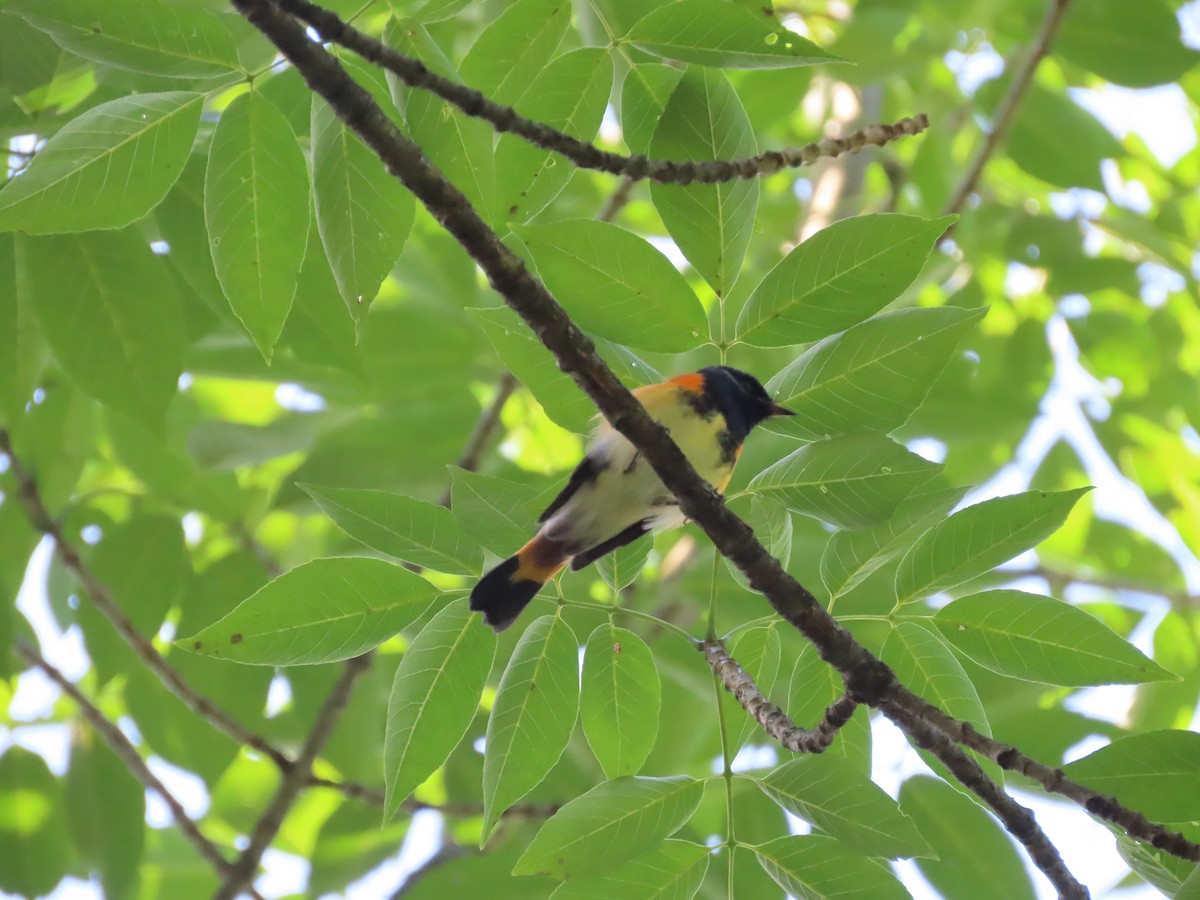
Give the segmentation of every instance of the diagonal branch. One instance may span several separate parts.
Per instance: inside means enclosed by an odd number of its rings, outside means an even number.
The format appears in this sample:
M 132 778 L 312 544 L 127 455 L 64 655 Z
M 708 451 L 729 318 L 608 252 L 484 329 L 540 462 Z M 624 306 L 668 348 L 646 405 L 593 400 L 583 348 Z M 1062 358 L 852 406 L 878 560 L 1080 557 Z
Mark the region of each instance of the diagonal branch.
M 706 661 L 729 693 L 733 695 L 751 717 L 758 721 L 768 735 L 792 752 L 819 754 L 828 748 L 836 734 L 847 723 L 857 707 L 857 701 L 847 693 L 829 705 L 816 728 L 809 730 L 799 726 L 778 706 L 770 702 L 751 678 L 731 656 L 720 640 L 708 639 L 701 645 Z
M 252 879 L 263 854 L 274 839 L 285 816 L 295 802 L 299 792 L 307 786 L 311 776 L 312 764 L 332 732 L 347 702 L 355 680 L 369 665 L 372 655 L 368 653 L 349 660 L 344 664 L 341 675 L 330 692 L 317 716 L 303 748 L 294 763 L 284 771 L 282 780 L 271 803 L 258 820 L 246 848 L 231 867 L 219 890 L 214 895 L 214 900 L 232 900 L 245 890 Z
M 746 576 L 752 589 L 765 596 L 779 615 L 803 633 L 816 646 L 822 658 L 840 672 L 849 692 L 861 702 L 878 707 L 886 698 L 907 704 L 921 720 L 934 715 L 950 718 L 900 685 L 891 670 L 851 636 L 762 546 L 747 525 L 727 509 L 720 495 L 701 478 L 662 426 L 654 422 L 596 353 L 594 343 L 583 334 L 541 283 L 482 220 L 464 196 L 423 156 L 419 148 L 404 136 L 367 93 L 349 77 L 334 58 L 312 42 L 304 31 L 270 0 L 232 0 L 237 8 L 280 49 L 311 87 L 409 189 L 475 260 L 495 288 L 557 359 L 560 368 L 576 381 L 614 428 L 632 442 L 680 504 L 684 514 L 704 529 L 720 552 L 732 560 Z
M 34 478 L 15 453 L 8 432 L 0 428 L 0 452 L 6 455 L 29 521 L 35 528 L 54 541 L 55 551 L 61 562 L 83 586 L 85 593 L 146 666 L 158 676 L 161 682 L 192 711 L 235 740 L 260 752 L 285 771 L 291 764 L 289 758 L 260 736 L 250 731 L 193 688 L 135 626 L 116 602 L 108 588 L 85 563 L 74 545 L 65 539 L 60 526 L 49 513 L 37 488 Z
M 997 149 L 1005 135 L 1017 108 L 1023 98 L 1042 59 L 1048 55 L 1071 0 L 1050 0 L 1050 7 L 1029 49 L 1021 66 L 1016 72 L 1007 92 L 997 107 L 992 119 L 991 128 L 984 142 L 979 148 L 943 211 L 943 216 L 959 212 L 978 183 L 986 164 Z
M 137 749 L 121 731 L 60 671 L 42 657 L 38 651 L 19 638 L 14 647 L 16 653 L 29 664 L 38 668 L 75 702 L 83 716 L 139 782 L 159 796 L 170 811 L 176 825 L 197 851 L 221 877 L 227 877 L 233 866 L 221 852 L 200 830 L 196 823 L 188 815 L 181 804 L 149 768 Z M 258 893 L 250 890 L 251 896 L 258 897 Z
M 812 165 L 817 159 L 842 156 L 870 145 L 881 146 L 903 136 L 919 134 L 928 127 L 928 117 L 922 114 L 890 124 L 871 125 L 839 139 L 828 138 L 796 148 L 765 152 L 756 156 L 708 162 L 682 162 L 648 159 L 642 155 L 626 156 L 602 150 L 541 123 L 524 118 L 512 108 L 493 102 L 480 92 L 433 73 L 421 61 L 408 57 L 348 25 L 337 14 L 304 0 L 277 0 L 278 6 L 313 28 L 326 41 L 336 43 L 398 76 L 407 86 L 429 91 L 471 116 L 486 120 L 498 132 L 511 132 L 542 148 L 561 155 L 582 168 L 593 169 L 638 180 L 647 179 L 665 183 L 713 183 L 766 176 L 785 169 Z
M 901 710 L 884 707 L 884 713 L 920 746 L 934 754 L 961 784 L 978 796 L 998 817 L 1008 832 L 1023 845 L 1034 863 L 1047 877 L 1058 892 L 1060 898 L 1067 900 L 1081 900 L 1090 896 L 1089 892 L 1069 871 L 1056 848 L 1038 824 L 1031 811 L 1018 803 L 989 778 L 976 761 L 954 743 L 949 736 L 932 725 L 925 718 Z

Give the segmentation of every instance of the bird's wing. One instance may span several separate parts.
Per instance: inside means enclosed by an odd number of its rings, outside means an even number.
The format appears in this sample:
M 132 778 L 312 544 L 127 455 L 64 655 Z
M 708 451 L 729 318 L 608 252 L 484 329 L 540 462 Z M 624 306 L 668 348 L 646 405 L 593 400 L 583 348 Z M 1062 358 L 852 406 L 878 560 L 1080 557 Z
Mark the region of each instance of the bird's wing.
M 591 455 L 584 457 L 572 473 L 567 483 L 562 490 L 539 517 L 538 522 L 543 523 L 562 507 L 578 490 L 582 486 L 595 480 L 604 469 L 608 467 L 608 463 Z

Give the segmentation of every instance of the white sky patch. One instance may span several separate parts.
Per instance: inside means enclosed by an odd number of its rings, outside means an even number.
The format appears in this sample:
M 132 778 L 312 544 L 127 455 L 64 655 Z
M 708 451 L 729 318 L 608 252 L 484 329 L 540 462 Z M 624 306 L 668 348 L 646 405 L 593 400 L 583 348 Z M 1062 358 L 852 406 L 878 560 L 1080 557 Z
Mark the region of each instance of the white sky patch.
M 309 391 L 297 384 L 284 382 L 277 386 L 275 393 L 275 400 L 283 408 L 295 412 L 307 413 L 323 411 L 326 407 L 326 402 L 319 394 Z
M 1187 96 L 1177 83 L 1137 89 L 1106 84 L 1098 88 L 1069 88 L 1068 92 L 1074 101 L 1095 115 L 1110 131 L 1122 138 L 1132 132 L 1144 141 L 1148 149 L 1163 166 L 1172 167 L 1183 156 L 1196 146 L 1197 136 L 1189 114 Z
M 649 236 L 646 240 L 665 256 L 677 270 L 682 271 L 687 268 L 689 264 L 686 258 L 673 239 L 665 236 Z
M 967 54 L 953 49 L 943 56 L 943 60 L 947 67 L 955 77 L 959 87 L 965 95 L 972 96 L 984 83 L 1001 75 L 1004 70 L 1004 60 L 989 43 L 985 42 Z
M 166 789 L 180 804 L 190 818 L 197 819 L 205 815 L 211 803 L 203 779 L 156 756 L 150 756 L 146 761 L 149 769 L 163 784 Z M 174 819 L 169 809 L 156 793 L 148 791 L 146 821 L 153 827 L 173 827 Z
M 614 109 L 611 104 L 607 104 L 605 109 L 599 131 L 600 143 L 615 144 L 621 141 L 623 134 L 621 126 Z

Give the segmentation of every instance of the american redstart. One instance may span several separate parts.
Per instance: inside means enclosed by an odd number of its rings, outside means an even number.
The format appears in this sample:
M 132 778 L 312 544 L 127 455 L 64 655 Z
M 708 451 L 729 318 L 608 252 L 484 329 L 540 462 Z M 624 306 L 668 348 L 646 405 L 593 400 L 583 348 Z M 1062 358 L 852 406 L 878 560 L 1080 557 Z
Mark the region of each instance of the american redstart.
M 565 486 L 539 518 L 540 530 L 518 552 L 485 574 L 472 591 L 469 608 L 483 612 L 485 622 L 498 632 L 510 626 L 546 582 L 568 562 L 573 572 L 654 530 L 678 526 L 686 520 L 676 500 L 629 441 L 602 420 L 585 455 Z M 632 391 L 653 419 L 665 426 L 699 474 L 722 493 L 728 485 L 745 439 L 753 427 L 767 417 L 794 414 L 773 402 L 759 381 L 747 373 L 725 366 L 714 366 Z

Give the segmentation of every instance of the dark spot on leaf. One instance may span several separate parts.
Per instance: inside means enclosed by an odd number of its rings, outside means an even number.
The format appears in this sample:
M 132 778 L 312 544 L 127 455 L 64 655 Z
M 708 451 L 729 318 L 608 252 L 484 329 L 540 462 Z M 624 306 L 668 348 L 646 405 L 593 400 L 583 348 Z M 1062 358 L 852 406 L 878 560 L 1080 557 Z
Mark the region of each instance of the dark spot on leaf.
M 518 209 L 518 205 L 514 204 L 509 207 L 508 212 L 510 214 L 515 214 Z
M 236 644 L 240 643 L 243 639 L 243 635 L 240 633 L 235 633 L 230 636 L 230 641 L 232 644 Z
M 203 646 L 201 641 L 198 641 L 194 642 L 194 650 L 200 650 Z

